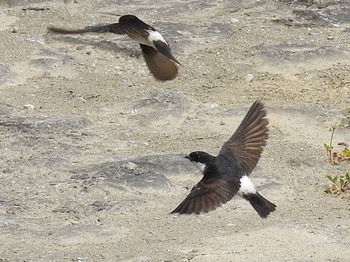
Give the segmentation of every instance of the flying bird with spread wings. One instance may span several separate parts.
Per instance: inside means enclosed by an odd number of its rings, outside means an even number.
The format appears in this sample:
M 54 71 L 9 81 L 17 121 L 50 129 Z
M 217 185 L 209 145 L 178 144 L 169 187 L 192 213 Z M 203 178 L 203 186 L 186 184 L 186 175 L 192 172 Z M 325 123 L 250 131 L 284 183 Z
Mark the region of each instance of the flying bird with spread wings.
M 135 16 L 133 15 L 124 15 L 119 18 L 119 23 L 108 24 L 102 25 L 88 26 L 82 29 L 68 29 L 51 26 L 47 27 L 49 31 L 61 34 L 73 34 L 96 33 L 112 33 L 124 35 L 125 34 L 135 41 L 139 43 L 143 56 L 150 71 L 155 78 L 162 81 L 173 80 L 178 74 L 178 65 L 181 65 L 176 58 L 172 55 L 169 45 L 159 32 L 151 26 L 145 23 Z
M 251 107 L 243 120 L 237 129 L 228 141 L 224 143 L 218 155 L 214 156 L 202 151 L 195 151 L 186 156 L 192 163 L 202 171 L 203 177 L 192 189 L 189 194 L 172 213 L 189 214 L 193 213 L 197 214 L 214 210 L 230 200 L 237 194 L 248 201 L 256 211 L 262 218 L 266 218 L 271 212 L 275 211 L 276 205 L 269 201 L 257 192 L 256 188 L 248 176 L 256 166 L 268 138 L 268 121 L 266 118 L 266 112 L 263 105 L 260 101 L 256 101 Z

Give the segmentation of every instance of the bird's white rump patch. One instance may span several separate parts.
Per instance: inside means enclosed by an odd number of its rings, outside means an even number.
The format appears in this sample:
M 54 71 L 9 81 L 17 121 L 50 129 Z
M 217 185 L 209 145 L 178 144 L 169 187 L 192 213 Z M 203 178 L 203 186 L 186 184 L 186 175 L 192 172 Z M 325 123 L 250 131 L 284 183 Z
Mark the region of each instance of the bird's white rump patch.
M 240 188 L 238 192 L 238 194 L 242 197 L 247 194 L 253 194 L 257 193 L 257 191 L 255 187 L 252 182 L 248 176 L 245 175 L 241 177 L 240 182 L 241 183 Z
M 148 34 L 149 32 L 148 40 L 151 42 L 156 41 L 160 41 L 165 43 L 166 45 L 167 43 L 163 37 L 159 32 L 151 30 L 147 30 Z
M 151 30 L 146 30 L 149 34 L 147 38 L 146 38 L 142 35 L 133 34 L 129 34 L 129 37 L 141 44 L 143 44 L 151 47 L 155 49 L 157 49 L 154 44 L 154 41 L 160 41 L 168 45 L 164 38 L 163 37 L 159 32 Z

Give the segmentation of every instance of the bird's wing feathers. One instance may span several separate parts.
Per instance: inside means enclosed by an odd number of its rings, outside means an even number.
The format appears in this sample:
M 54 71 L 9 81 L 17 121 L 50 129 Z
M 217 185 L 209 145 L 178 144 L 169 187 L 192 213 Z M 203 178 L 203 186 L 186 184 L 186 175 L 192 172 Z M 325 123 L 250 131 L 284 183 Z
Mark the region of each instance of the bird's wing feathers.
M 141 38 L 145 38 L 147 39 L 150 33 L 142 28 L 137 27 L 133 26 L 125 26 L 124 24 L 123 29 L 125 32 L 131 39 L 135 39 L 137 42 L 137 39 Z
M 125 34 L 126 34 L 126 32 L 125 28 L 118 23 L 112 23 L 114 24 L 99 25 L 93 26 L 89 26 L 84 29 L 88 30 L 87 32 L 105 33 Z
M 118 23 L 114 23 L 112 24 L 103 24 L 91 26 L 88 26 L 82 29 L 71 29 L 73 30 L 68 29 L 50 26 L 48 28 L 49 31 L 64 34 L 72 34 L 93 33 L 107 33 L 124 34 L 128 34 L 132 39 L 134 35 L 141 36 L 147 38 L 149 33 L 144 29 L 136 26 L 126 24 L 126 25 Z
M 222 147 L 218 155 L 223 155 L 226 157 L 231 157 L 233 162 L 238 165 L 246 175 L 250 174 L 255 167 L 259 159 L 265 145 L 266 145 L 268 136 L 268 127 L 267 129 L 268 121 L 266 118 L 266 112 L 263 105 L 260 101 L 256 101 L 251 107 L 240 125 L 232 136 Z
M 194 213 L 198 214 L 202 212 L 206 213 L 210 211 L 214 210 L 229 201 L 238 192 L 240 185 L 239 180 L 235 180 L 229 181 L 221 179 L 215 178 L 209 179 L 204 177 L 197 185 L 193 187 L 190 193 L 182 202 L 176 209 L 171 212 L 172 213 L 189 214 Z
M 115 23 L 113 24 L 104 24 L 92 26 L 88 26 L 82 29 L 71 29 L 73 30 L 68 29 L 50 26 L 48 28 L 49 31 L 64 34 L 79 34 L 92 32 L 99 33 L 109 33 L 122 34 L 126 34 L 126 31 L 124 27 L 120 26 L 120 24 L 119 23 Z
M 163 42 L 164 41 L 153 41 L 154 46 L 156 47 L 157 51 L 168 58 L 172 60 L 178 64 L 181 65 L 178 61 L 171 53 L 170 46 L 169 48 L 168 44 Z

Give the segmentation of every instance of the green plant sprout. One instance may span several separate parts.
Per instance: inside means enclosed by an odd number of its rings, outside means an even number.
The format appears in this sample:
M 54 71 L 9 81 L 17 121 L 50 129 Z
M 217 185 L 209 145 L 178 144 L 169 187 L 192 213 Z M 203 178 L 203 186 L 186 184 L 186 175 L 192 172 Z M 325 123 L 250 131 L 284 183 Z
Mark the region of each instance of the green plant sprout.
M 330 163 L 336 165 L 344 161 L 350 160 L 350 151 L 349 146 L 348 144 L 343 142 L 337 144 L 344 147 L 343 148 L 341 151 L 337 152 L 333 150 L 334 148 L 332 144 L 333 142 L 333 138 L 335 130 L 335 126 L 332 126 L 332 132 L 330 142 L 330 144 L 324 144 L 325 149 Z
M 333 138 L 335 130 L 335 126 L 333 124 L 332 129 L 331 137 L 329 145 L 328 144 L 324 144 L 324 146 L 326 150 L 327 154 L 329 158 L 329 161 L 332 162 L 332 155 L 333 145 L 332 147 Z
M 330 187 L 325 190 L 326 193 L 329 193 L 333 195 L 338 195 L 348 190 L 350 190 L 350 173 L 346 173 L 345 175 L 337 176 L 327 176 L 328 179 L 333 183 Z
M 335 126 L 332 126 L 331 130 L 332 132 L 330 142 L 329 144 L 324 144 L 325 149 L 327 154 L 328 160 L 332 165 L 337 165 L 345 161 L 350 161 L 350 153 L 349 144 L 342 142 L 337 145 L 344 147 L 340 150 L 335 151 L 333 145 L 332 146 L 335 129 Z M 326 177 L 333 183 L 324 191 L 336 196 L 342 194 L 348 195 L 347 192 L 350 192 L 350 173 L 348 172 L 344 175 L 337 175 L 333 176 L 329 175 Z

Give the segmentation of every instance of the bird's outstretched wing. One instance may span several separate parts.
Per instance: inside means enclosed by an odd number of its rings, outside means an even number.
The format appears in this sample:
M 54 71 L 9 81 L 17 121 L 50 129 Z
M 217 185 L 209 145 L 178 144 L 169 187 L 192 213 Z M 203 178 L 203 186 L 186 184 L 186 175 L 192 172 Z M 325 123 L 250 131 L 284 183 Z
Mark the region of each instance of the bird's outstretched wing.
M 153 43 L 158 52 L 180 65 L 181 65 L 179 61 L 172 55 L 169 45 L 167 43 L 160 41 L 153 41 Z
M 155 29 L 142 21 L 133 15 L 125 15 L 120 17 L 119 23 L 106 24 L 101 24 L 92 26 L 88 26 L 82 29 L 68 29 L 57 27 L 52 26 L 48 26 L 49 31 L 58 33 L 63 34 L 74 34 L 91 33 L 89 32 L 96 33 L 108 33 L 123 34 L 127 34 L 130 36 L 137 35 L 142 36 L 147 38 L 149 34 L 147 30 L 155 31 Z
M 243 120 L 237 129 L 228 141 L 224 143 L 219 153 L 219 154 L 232 159 L 233 163 L 237 164 L 244 174 L 247 175 L 251 173 L 256 166 L 265 145 L 266 145 L 268 136 L 268 121 L 266 118 L 266 112 L 263 105 L 260 101 L 256 101 L 251 107 Z
M 99 33 L 109 33 L 122 34 L 126 34 L 125 29 L 121 27 L 120 27 L 119 23 L 115 23 L 113 24 L 104 24 L 92 26 L 88 26 L 82 29 L 68 29 L 59 27 L 49 26 L 48 27 L 48 31 L 63 34 L 80 34 L 92 32 Z
M 239 180 L 235 180 L 229 181 L 218 178 L 211 178 L 209 179 L 204 176 L 202 180 L 195 186 L 194 186 L 189 194 L 176 209 L 175 209 L 170 213 L 190 214 L 194 213 L 198 214 L 202 212 L 206 213 L 210 211 L 214 210 L 229 201 L 238 192 L 240 185 Z

